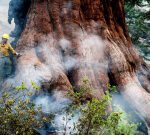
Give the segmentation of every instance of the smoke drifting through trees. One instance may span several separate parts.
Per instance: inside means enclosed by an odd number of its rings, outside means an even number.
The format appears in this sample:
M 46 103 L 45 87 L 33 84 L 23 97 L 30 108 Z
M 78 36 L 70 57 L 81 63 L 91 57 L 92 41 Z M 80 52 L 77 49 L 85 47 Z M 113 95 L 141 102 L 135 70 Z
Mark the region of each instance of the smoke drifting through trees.
M 129 99 L 129 102 L 133 104 L 138 111 L 141 111 L 139 104 L 135 100 L 134 94 L 130 95 L 130 91 L 125 87 L 130 81 L 135 83 L 134 88 L 138 88 L 139 93 L 145 96 L 139 101 L 140 105 L 146 101 L 148 101 L 150 97 L 148 93 L 145 94 L 144 90 L 148 89 L 149 83 L 149 79 L 143 75 L 149 73 L 149 69 L 132 45 L 125 22 L 124 15 L 123 4 L 121 0 L 104 2 L 104 0 L 100 1 L 86 1 L 75 0 L 71 1 L 47 0 L 40 1 L 31 1 L 31 8 L 30 8 L 27 21 L 26 26 L 17 45 L 17 49 L 23 54 L 17 61 L 17 71 L 15 80 L 19 80 L 24 79 L 27 83 L 29 79 L 25 79 L 26 75 L 30 78 L 35 75 L 34 79 L 41 83 L 45 83 L 49 91 L 54 89 L 59 90 L 63 90 L 65 97 L 65 93 L 69 88 L 71 84 L 75 84 L 78 87 L 81 82 L 83 77 L 87 77 L 91 80 L 91 85 L 95 91 L 95 96 L 100 99 L 103 95 L 108 83 L 110 82 L 118 85 L 125 98 Z M 101 45 L 101 40 L 97 37 L 102 36 L 102 39 L 111 41 L 105 44 L 104 45 L 104 53 L 102 48 L 97 48 L 95 40 Z M 66 49 L 61 48 L 62 44 L 58 42 L 63 39 L 67 39 L 71 47 Z M 145 109 L 144 113 L 148 114 L 149 110 Z M 142 81 L 143 77 L 148 83 Z M 68 67 L 70 60 L 72 65 Z M 141 81 L 140 81 L 137 75 L 141 75 L 140 77 Z M 147 115 L 148 122 L 149 124 L 149 115 Z M 84 34 L 85 39 L 81 39 Z M 143 87 L 139 87 L 141 82 Z M 95 63 L 91 62 L 94 58 Z M 95 45 L 91 39 L 92 36 Z M 94 25 L 98 23 L 102 25 Z M 85 35 L 88 37 L 86 41 Z M 109 71 L 110 76 L 107 75 Z M 89 46 L 85 45 L 89 43 Z M 92 48 L 93 44 L 95 48 Z M 69 74 L 65 73 L 69 71 Z M 89 35 L 91 36 L 89 40 Z M 46 49 L 48 53 L 45 52 Z

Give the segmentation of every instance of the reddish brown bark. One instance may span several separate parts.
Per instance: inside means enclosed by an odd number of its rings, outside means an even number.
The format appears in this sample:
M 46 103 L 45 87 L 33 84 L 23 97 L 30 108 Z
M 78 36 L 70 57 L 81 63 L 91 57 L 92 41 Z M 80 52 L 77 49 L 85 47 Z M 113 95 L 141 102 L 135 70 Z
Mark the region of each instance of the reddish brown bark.
M 23 76 L 23 72 L 31 66 L 36 74 L 40 74 L 39 79 L 41 83 L 47 83 L 48 89 L 56 89 L 65 91 L 68 90 L 71 84 L 77 86 L 81 83 L 83 78 L 89 78 L 91 87 L 93 87 L 96 97 L 100 98 L 104 96 L 104 92 L 107 88 L 107 84 L 113 82 L 118 86 L 122 95 L 134 106 L 136 110 L 142 114 L 143 118 L 146 122 L 148 127 L 150 126 L 150 93 L 149 95 L 150 87 L 150 69 L 133 46 L 129 36 L 125 20 L 123 0 L 70 0 L 32 0 L 31 3 L 26 25 L 17 44 L 17 50 L 23 54 L 17 61 L 18 65 L 17 71 Z M 73 68 L 67 72 L 70 74 L 66 74 L 62 60 L 61 49 L 65 52 L 62 54 L 66 57 L 71 57 L 78 61 Z M 60 44 L 60 40 L 65 38 L 70 42 L 70 48 L 63 48 Z M 92 37 L 94 34 L 94 39 L 100 43 L 97 50 L 97 46 L 87 40 Z M 95 70 L 95 61 L 99 65 Z M 104 47 L 104 51 L 99 54 L 99 51 Z M 104 41 L 100 42 L 99 37 L 101 37 Z M 105 65 L 105 68 L 102 68 L 101 65 Z M 47 54 L 47 50 L 51 52 Z M 42 49 L 44 47 L 46 50 Z M 20 67 L 22 67 L 20 71 Z

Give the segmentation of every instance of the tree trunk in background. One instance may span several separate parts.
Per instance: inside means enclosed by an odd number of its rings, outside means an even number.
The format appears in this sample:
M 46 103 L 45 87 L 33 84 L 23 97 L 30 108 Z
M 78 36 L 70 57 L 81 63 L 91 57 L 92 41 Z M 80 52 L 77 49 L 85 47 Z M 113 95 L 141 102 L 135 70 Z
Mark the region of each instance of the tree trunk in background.
M 124 7 L 123 0 L 50 0 L 31 0 L 31 4 L 28 12 L 26 25 L 17 44 L 17 51 L 23 54 L 16 62 L 17 62 L 16 78 L 23 79 L 27 77 L 34 80 L 38 80 L 42 85 L 44 87 L 49 90 L 55 89 L 57 91 L 62 91 L 62 95 L 66 93 L 66 91 L 70 89 L 70 85 L 74 85 L 78 87 L 82 82 L 82 78 L 88 78 L 91 86 L 94 90 L 95 96 L 97 98 L 101 98 L 107 89 L 108 82 L 114 85 L 117 85 L 121 93 L 135 108 L 137 112 L 139 112 L 146 123 L 148 128 L 150 127 L 150 69 L 134 47 L 130 39 L 125 20 Z

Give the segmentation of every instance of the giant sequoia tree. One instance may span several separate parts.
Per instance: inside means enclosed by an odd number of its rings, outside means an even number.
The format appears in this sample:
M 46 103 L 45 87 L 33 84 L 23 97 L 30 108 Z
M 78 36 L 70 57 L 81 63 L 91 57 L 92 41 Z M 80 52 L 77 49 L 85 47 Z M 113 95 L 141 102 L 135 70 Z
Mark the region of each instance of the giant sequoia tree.
M 16 46 L 18 52 L 22 53 L 22 56 L 16 60 L 16 80 L 30 80 L 30 79 L 38 81 L 43 87 L 50 91 L 54 89 L 59 100 L 65 95 L 66 91 L 70 89 L 70 85 L 74 85 L 78 87 L 84 77 L 89 78 L 91 87 L 93 87 L 96 98 L 100 98 L 104 95 L 108 85 L 108 83 L 115 85 L 117 85 L 121 93 L 135 108 L 145 122 L 148 128 L 150 127 L 150 69 L 134 47 L 130 39 L 125 20 L 124 7 L 124 0 L 25 0 L 24 6 L 22 6 L 20 10 L 16 11 L 16 17 L 12 16 L 15 18 L 16 24 L 22 28 L 21 34 Z M 8 19 L 11 20 L 11 14 Z M 10 4 L 11 7 L 16 5 Z M 61 93 L 61 95 L 56 92 Z

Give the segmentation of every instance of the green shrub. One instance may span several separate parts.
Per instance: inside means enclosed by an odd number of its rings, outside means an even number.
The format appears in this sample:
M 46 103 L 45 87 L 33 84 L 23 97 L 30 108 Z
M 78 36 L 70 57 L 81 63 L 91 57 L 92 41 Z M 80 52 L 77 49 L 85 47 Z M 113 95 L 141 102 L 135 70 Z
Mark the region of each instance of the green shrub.
M 106 94 L 101 100 L 93 98 L 92 90 L 88 83 L 88 79 L 83 79 L 83 83 L 80 87 L 79 92 L 68 92 L 68 97 L 72 99 L 71 103 L 64 107 L 63 112 L 64 115 L 63 120 L 65 121 L 64 128 L 65 133 L 63 134 L 68 134 L 69 129 L 70 134 L 77 135 L 119 135 L 121 134 L 132 135 L 136 133 L 138 124 L 135 124 L 129 120 L 127 115 L 121 108 L 116 106 L 113 112 L 110 111 L 110 104 L 112 99 L 112 95 L 110 94 L 108 90 L 104 93 Z M 51 123 L 54 116 L 53 114 L 45 114 L 41 111 L 42 105 L 36 108 L 34 103 L 30 100 L 33 94 L 33 90 L 38 91 L 40 88 L 36 86 L 37 85 L 32 81 L 32 90 L 27 89 L 23 82 L 21 86 L 15 87 L 17 88 L 12 87 L 2 90 L 1 89 L 0 104 L 0 135 L 29 135 L 38 134 L 38 129 L 42 127 L 44 123 Z M 109 90 L 116 92 L 116 86 L 111 87 L 109 86 Z M 74 119 L 78 114 L 78 120 L 74 122 Z M 72 128 L 69 124 L 70 121 L 73 121 Z
M 102 100 L 93 98 L 92 90 L 89 86 L 87 81 L 83 81 L 83 83 L 80 87 L 80 92 L 68 93 L 68 96 L 72 98 L 72 103 L 68 104 L 68 106 L 64 107 L 64 109 L 63 113 L 65 114 L 63 118 L 66 122 L 66 125 L 64 126 L 65 134 L 69 134 L 67 130 L 70 130 L 70 134 L 77 135 L 118 135 L 122 134 L 129 135 L 133 135 L 137 132 L 137 128 L 138 124 L 135 124 L 129 120 L 126 113 L 118 107 L 115 107 L 115 109 L 113 112 L 109 111 L 112 98 L 112 96 L 109 92 L 108 89 L 105 93 L 106 95 L 101 99 Z M 73 122 L 73 127 L 71 127 L 68 123 L 74 119 L 74 117 L 78 114 L 79 117 L 77 122 Z M 109 90 L 116 92 L 117 91 L 115 86 L 109 88 Z M 88 101 L 84 99 L 89 99 Z M 73 128 L 72 129 L 72 130 L 69 129 Z
M 35 104 L 31 101 L 31 97 L 33 94 L 33 92 L 32 91 L 33 90 L 38 91 L 40 88 L 36 86 L 34 82 L 31 82 L 32 84 L 32 90 L 31 90 L 27 89 L 24 83 L 22 83 L 22 85 L 15 88 L 12 86 L 9 88 L 2 90 L 1 89 L 0 102 L 0 135 L 31 135 L 37 133 L 37 129 L 42 127 L 42 126 L 44 122 L 49 122 L 49 124 L 51 119 L 50 115 L 45 115 L 41 110 L 42 105 L 37 108 L 35 108 Z

